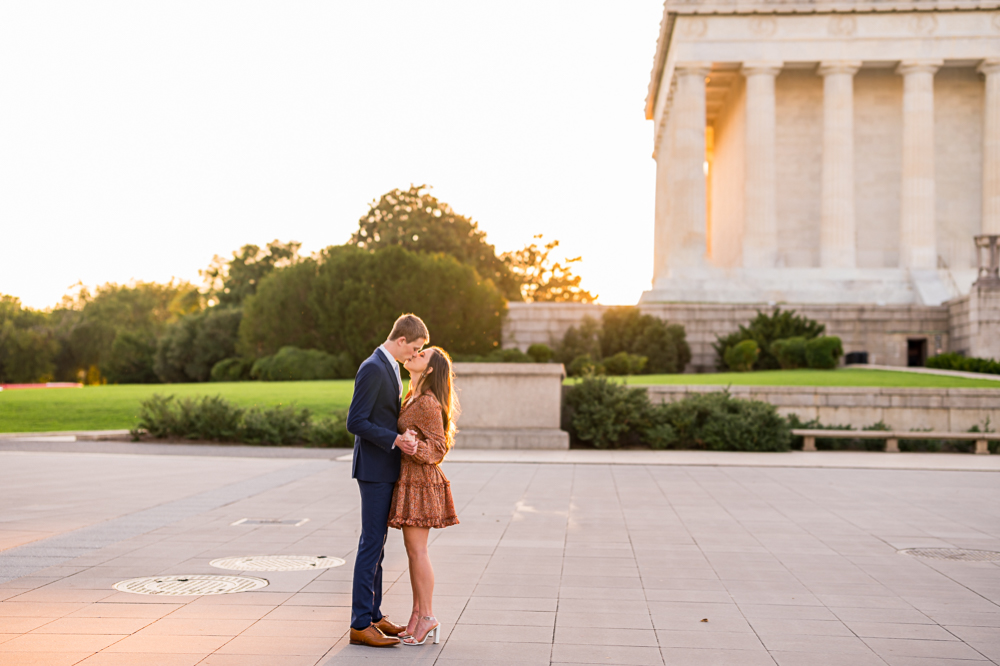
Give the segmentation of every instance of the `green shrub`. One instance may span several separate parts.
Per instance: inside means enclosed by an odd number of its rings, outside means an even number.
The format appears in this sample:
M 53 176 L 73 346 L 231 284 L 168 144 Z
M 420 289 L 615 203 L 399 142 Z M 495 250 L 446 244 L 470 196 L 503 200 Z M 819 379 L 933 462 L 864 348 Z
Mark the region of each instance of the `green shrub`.
M 712 450 L 761 451 L 788 451 L 791 441 L 790 428 L 786 420 L 779 415 L 775 406 L 765 402 L 732 398 L 728 391 L 692 395 L 679 401 L 651 407 L 642 438 L 654 448 L 694 448 Z
M 176 400 L 171 396 L 154 395 L 141 403 L 138 426 L 130 432 L 136 441 L 145 433 L 157 438 L 174 438 L 255 444 L 287 445 L 300 444 L 323 447 L 348 447 L 353 445 L 353 437 L 346 431 L 346 414 L 341 414 L 314 422 L 309 411 L 289 405 L 283 405 L 267 408 L 256 407 L 246 410 L 238 407 L 217 396 Z
M 605 359 L 602 364 L 607 374 L 619 376 L 641 374 L 647 363 L 648 359 L 644 356 L 621 351 Z
M 131 431 L 134 438 L 144 431 L 155 437 L 179 437 L 196 440 L 237 441 L 239 434 L 239 425 L 245 411 L 226 401 L 220 396 L 206 396 L 199 398 L 186 398 L 176 402 L 172 396 L 165 397 L 155 393 L 151 398 L 141 403 L 137 427 Z
M 485 359 L 487 362 L 500 363 L 534 363 L 534 359 L 517 348 L 509 348 L 507 349 L 498 349 L 486 355 Z
M 581 356 L 588 355 L 593 359 L 600 359 L 601 351 L 599 338 L 600 324 L 590 316 L 585 316 L 579 325 L 571 327 L 567 330 L 561 342 L 555 352 L 555 360 L 568 366 L 575 360 Z
M 567 391 L 566 398 L 572 433 L 576 439 L 589 443 L 598 449 L 620 447 L 627 435 L 642 425 L 649 405 L 646 389 L 640 388 L 631 388 L 604 377 L 591 375 Z
M 772 343 L 770 350 L 772 355 L 776 357 L 782 369 L 795 369 L 807 367 L 806 350 L 806 338 L 799 336 L 777 340 Z
M 210 379 L 212 369 L 219 361 L 236 355 L 235 349 L 237 334 L 243 313 L 239 308 L 217 306 L 185 317 L 169 325 L 155 347 L 155 361 L 153 367 L 160 381 L 167 383 L 188 382 L 204 382 Z
M 354 436 L 349 433 L 346 427 L 346 413 L 333 418 L 328 418 L 313 422 L 308 441 L 313 446 L 327 448 L 348 448 L 354 446 Z
M 244 413 L 238 432 L 238 441 L 251 444 L 287 445 L 308 442 L 310 431 L 310 412 L 306 409 L 298 410 L 292 405 L 281 405 L 265 409 L 254 407 Z
M 157 438 L 167 437 L 175 434 L 178 430 L 174 413 L 173 396 L 163 396 L 155 394 L 150 398 L 142 402 L 140 406 L 139 420 L 136 428 L 130 431 L 134 439 L 138 439 L 139 433 L 145 432 Z
M 807 340 L 805 347 L 807 366 L 814 369 L 831 369 L 836 368 L 840 357 L 844 354 L 840 338 L 835 336 L 823 336 Z
M 344 379 L 354 377 L 355 369 L 348 354 L 344 352 L 336 356 L 323 351 L 311 349 L 305 350 L 289 346 L 280 349 L 277 354 L 261 358 L 254 362 L 250 372 L 252 378 L 267 381 L 284 381 L 338 379 Z
M 600 347 L 600 358 L 607 359 L 621 352 L 642 356 L 648 359 L 644 370 L 645 374 L 682 373 L 692 357 L 686 339 L 685 329 L 679 324 L 669 325 L 658 317 L 642 313 L 635 307 L 616 307 L 608 309 L 603 315 L 598 336 Z
M 758 358 L 759 352 L 758 343 L 754 340 L 750 339 L 739 342 L 725 351 L 725 361 L 730 370 L 741 372 L 746 372 L 751 370 Z
M 746 326 L 741 325 L 737 331 L 725 336 L 719 336 L 713 346 L 716 353 L 716 365 L 718 370 L 725 370 L 728 366 L 725 360 L 725 354 L 728 349 L 742 341 L 751 339 L 756 341 L 761 352 L 752 369 L 778 369 L 780 365 L 778 359 L 770 352 L 773 341 L 795 337 L 803 337 L 808 340 L 823 334 L 825 326 L 806 317 L 796 315 L 794 310 L 783 311 L 779 308 L 775 308 L 770 315 L 760 312 Z
M 574 359 L 568 366 L 566 371 L 569 376 L 578 377 L 596 374 L 603 374 L 604 370 L 602 365 L 594 361 L 590 354 L 584 354 Z
M 927 359 L 925 366 L 931 368 L 969 372 L 975 372 L 987 374 L 1000 374 L 1000 362 L 991 359 L 968 357 L 955 353 L 945 353 Z
M 210 376 L 210 380 L 214 382 L 229 382 L 244 381 L 250 379 L 250 371 L 253 364 L 252 360 L 241 358 L 229 358 L 218 362 L 212 368 Z
M 554 354 L 554 350 L 546 344 L 538 343 L 529 346 L 527 353 L 536 363 L 547 363 L 552 360 Z

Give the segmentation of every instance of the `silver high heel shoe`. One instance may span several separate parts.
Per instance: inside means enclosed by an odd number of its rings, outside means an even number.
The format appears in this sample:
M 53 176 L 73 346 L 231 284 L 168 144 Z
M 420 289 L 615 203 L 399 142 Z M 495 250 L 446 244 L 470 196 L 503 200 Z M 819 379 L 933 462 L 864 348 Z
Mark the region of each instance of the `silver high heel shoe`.
M 417 641 L 415 635 L 409 635 L 400 642 L 404 645 L 412 646 L 423 645 L 433 635 L 433 643 L 437 645 L 440 641 L 440 623 L 433 617 L 429 616 L 425 616 L 420 619 L 436 622 L 432 627 L 431 627 L 420 641 Z

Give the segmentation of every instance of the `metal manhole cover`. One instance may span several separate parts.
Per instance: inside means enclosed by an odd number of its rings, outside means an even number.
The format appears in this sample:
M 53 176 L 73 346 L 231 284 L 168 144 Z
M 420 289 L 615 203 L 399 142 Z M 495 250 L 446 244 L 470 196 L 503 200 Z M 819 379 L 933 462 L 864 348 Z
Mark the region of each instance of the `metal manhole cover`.
M 210 565 L 222 569 L 242 571 L 302 571 L 337 567 L 345 564 L 345 560 L 336 557 L 322 556 L 276 555 L 250 556 L 221 558 L 210 561 Z
M 913 548 L 909 549 L 900 550 L 899 553 L 919 557 L 940 560 L 974 562 L 1000 562 L 1000 552 L 981 550 L 960 549 L 948 548 Z
M 259 519 L 243 518 L 231 524 L 231 526 L 244 525 L 276 525 L 301 526 L 310 520 L 308 518 L 300 519 Z
M 268 586 L 268 581 L 260 578 L 220 575 L 177 575 L 170 576 L 146 577 L 126 580 L 114 584 L 113 588 L 119 591 L 136 594 L 174 596 L 191 596 L 229 594 L 255 590 Z

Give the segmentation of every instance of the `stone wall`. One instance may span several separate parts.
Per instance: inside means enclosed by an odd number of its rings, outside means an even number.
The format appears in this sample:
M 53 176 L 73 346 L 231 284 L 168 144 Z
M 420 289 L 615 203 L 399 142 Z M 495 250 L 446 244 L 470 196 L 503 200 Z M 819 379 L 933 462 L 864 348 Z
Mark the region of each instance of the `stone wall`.
M 973 286 L 969 295 L 947 302 L 954 339 L 950 349 L 971 357 L 988 358 L 1000 360 L 1000 288 L 980 286 Z
M 907 339 L 926 338 L 929 354 L 939 348 L 949 350 L 949 308 L 945 306 L 896 305 L 892 306 L 840 305 L 782 305 L 826 325 L 827 334 L 841 337 L 845 352 L 868 351 L 871 364 L 905 366 L 907 362 Z M 711 346 L 717 337 L 737 330 L 740 324 L 746 324 L 760 310 L 767 311 L 771 308 L 766 304 L 729 304 L 668 303 L 641 305 L 640 309 L 670 322 L 684 325 L 692 352 L 692 361 L 687 372 L 709 372 L 715 369 L 715 353 Z M 537 342 L 553 345 L 559 342 L 567 329 L 577 324 L 587 315 L 598 318 L 607 306 L 576 304 L 542 303 L 531 304 L 511 303 L 504 326 L 503 346 L 526 350 L 529 345 Z
M 455 383 L 461 408 L 456 446 L 461 448 L 480 449 L 566 449 L 570 446 L 568 434 L 560 429 L 562 394 L 562 382 L 566 372 L 561 364 L 459 363 L 454 363 Z
M 770 387 L 732 386 L 729 390 L 734 397 L 760 400 L 774 404 L 783 415 L 794 413 L 804 420 L 817 418 L 825 425 L 839 424 L 860 428 L 882 421 L 895 430 L 928 429 L 939 431 L 966 431 L 975 424 L 981 426 L 988 417 L 994 427 L 1000 420 L 1000 389 L 950 389 L 859 387 Z M 693 394 L 719 391 L 719 386 L 649 386 L 647 390 L 653 403 L 673 402 Z

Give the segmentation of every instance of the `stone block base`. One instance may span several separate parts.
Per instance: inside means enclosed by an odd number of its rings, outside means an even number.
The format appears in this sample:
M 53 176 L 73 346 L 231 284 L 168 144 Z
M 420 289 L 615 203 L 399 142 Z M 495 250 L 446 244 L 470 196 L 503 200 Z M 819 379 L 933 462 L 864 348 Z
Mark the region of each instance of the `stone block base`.
M 564 450 L 569 449 L 569 434 L 562 430 L 547 428 L 543 429 L 461 429 L 457 435 L 455 447 L 459 449 L 533 449 Z

